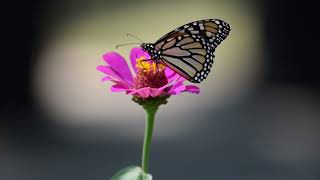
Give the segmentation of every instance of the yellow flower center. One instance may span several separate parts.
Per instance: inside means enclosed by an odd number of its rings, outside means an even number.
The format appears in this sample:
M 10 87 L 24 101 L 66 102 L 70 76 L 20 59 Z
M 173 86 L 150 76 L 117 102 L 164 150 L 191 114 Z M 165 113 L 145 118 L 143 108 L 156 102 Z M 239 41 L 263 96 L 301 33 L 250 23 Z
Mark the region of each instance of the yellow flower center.
M 142 57 L 136 59 L 136 66 L 138 70 L 138 71 L 147 72 L 151 72 L 155 73 L 161 71 L 163 71 L 165 69 L 165 65 L 161 64 L 162 63 L 157 63 L 153 60 L 150 60 L 146 61 L 146 58 L 144 56 L 140 56 Z
M 146 61 L 146 57 L 142 56 L 141 57 L 136 59 L 137 76 L 136 76 L 135 80 L 135 84 L 136 88 L 148 87 L 157 88 L 161 87 L 168 83 L 167 78 L 164 71 L 166 67 L 165 65 L 160 63 L 156 63 L 156 61 L 152 60 L 150 60 Z

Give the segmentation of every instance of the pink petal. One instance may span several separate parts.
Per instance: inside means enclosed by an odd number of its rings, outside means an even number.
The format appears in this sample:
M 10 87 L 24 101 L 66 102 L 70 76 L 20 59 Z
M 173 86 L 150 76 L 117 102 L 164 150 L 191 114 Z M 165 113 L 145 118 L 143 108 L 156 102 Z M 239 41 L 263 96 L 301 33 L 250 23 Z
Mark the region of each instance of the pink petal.
M 139 89 L 135 90 L 134 90 L 130 92 L 130 90 L 128 90 L 129 92 L 128 94 L 132 95 L 136 95 L 140 97 L 145 98 L 149 97 L 150 93 L 150 87 L 146 87 L 142 88 Z
M 162 91 L 164 90 L 160 88 L 151 88 L 150 91 L 150 96 L 152 97 L 156 97 L 166 93 L 167 92 Z
M 143 90 L 138 92 L 139 96 L 143 98 L 148 98 L 150 95 L 150 90 L 149 89 L 145 89 Z
M 103 74 L 105 74 L 115 78 L 119 80 L 124 80 L 123 77 L 122 77 L 109 66 L 105 65 L 101 65 L 96 68 L 98 71 L 105 73 Z
M 183 81 L 177 81 L 179 82 L 175 83 L 169 91 L 169 94 L 176 95 L 177 95 L 184 91 L 186 87 L 183 83 Z
M 168 77 L 170 77 L 174 75 L 176 73 L 174 71 L 167 67 L 165 70 L 165 75 Z
M 101 81 L 103 82 L 107 81 L 112 80 L 112 78 L 108 76 L 106 76 L 102 78 Z
M 104 81 L 109 80 L 113 80 L 119 82 L 121 82 L 121 84 L 125 84 L 127 87 L 131 87 L 132 85 L 133 84 L 127 81 L 117 72 L 111 67 L 106 65 L 101 65 L 97 67 L 97 70 L 106 74 L 107 76 L 108 74 L 109 79 L 105 77 L 101 80 Z
M 111 67 L 105 66 L 101 66 L 98 68 L 96 68 L 103 72 L 107 74 L 108 75 L 104 77 L 100 80 L 103 82 L 107 81 L 111 81 L 127 89 L 131 87 L 130 84 L 129 84 L 119 77 L 117 75 Z
M 120 55 L 114 52 L 110 52 L 105 54 L 104 53 L 103 57 L 106 62 L 125 80 L 130 84 L 134 83 L 133 82 L 133 78 L 127 63 L 124 58 Z
M 140 56 L 144 56 L 146 59 L 150 59 L 150 55 L 146 52 L 141 49 L 143 48 L 139 48 L 135 47 L 137 48 L 133 48 L 131 49 L 130 58 L 131 64 L 135 72 L 137 72 L 136 63 L 136 59 L 142 57 Z
M 170 86 L 172 85 L 168 83 L 168 84 L 165 85 L 159 88 L 152 88 L 151 90 L 151 94 L 149 94 L 153 97 L 159 96 L 162 95 L 166 95 L 168 94 L 167 91 L 164 90 Z
M 115 83 L 117 84 L 115 85 L 119 85 L 114 87 L 117 88 L 119 86 L 120 88 L 120 86 L 125 89 L 129 89 L 129 86 L 122 81 L 119 81 L 111 77 L 107 76 L 105 77 L 104 77 L 100 80 L 103 82 L 107 81 L 111 81 Z M 111 87 L 111 91 L 114 92 L 116 92 L 112 90 L 113 87 Z
M 169 68 L 167 67 L 165 70 L 165 74 L 167 78 L 169 83 L 174 81 L 178 79 L 179 78 L 184 78 Z
M 198 94 L 200 93 L 200 88 L 196 86 L 192 85 L 187 85 L 185 89 L 185 92 L 188 92 Z
M 127 88 L 120 84 L 116 84 L 112 86 L 111 89 L 112 92 L 118 92 L 125 91 L 129 88 Z
M 169 94 L 176 95 L 178 95 L 182 93 L 183 91 L 184 93 L 185 87 L 186 86 L 181 86 L 180 88 L 176 88 L 175 90 L 170 92 Z

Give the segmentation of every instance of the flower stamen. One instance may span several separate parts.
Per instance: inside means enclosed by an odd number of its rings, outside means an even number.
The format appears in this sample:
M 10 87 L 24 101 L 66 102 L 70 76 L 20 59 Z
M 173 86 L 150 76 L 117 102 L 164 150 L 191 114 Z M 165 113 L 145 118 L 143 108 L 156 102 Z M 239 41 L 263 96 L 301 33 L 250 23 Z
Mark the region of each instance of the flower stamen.
M 143 56 L 140 56 L 142 57 L 136 59 L 137 76 L 135 80 L 136 87 L 138 88 L 149 87 L 158 88 L 163 86 L 167 84 L 168 82 L 167 78 L 164 73 L 165 65 L 158 63 L 152 59 L 148 60 Z

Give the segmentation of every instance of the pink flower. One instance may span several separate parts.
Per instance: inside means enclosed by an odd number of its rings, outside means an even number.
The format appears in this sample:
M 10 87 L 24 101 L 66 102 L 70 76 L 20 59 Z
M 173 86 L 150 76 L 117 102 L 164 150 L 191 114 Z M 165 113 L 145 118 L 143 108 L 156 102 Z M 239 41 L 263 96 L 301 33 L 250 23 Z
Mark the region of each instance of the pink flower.
M 103 55 L 103 58 L 108 65 L 101 65 L 97 67 L 97 70 L 104 73 L 106 76 L 102 78 L 102 81 L 111 81 L 115 83 L 111 88 L 111 92 L 119 92 L 123 91 L 130 95 L 143 98 L 155 97 L 164 96 L 177 95 L 183 92 L 188 92 L 197 94 L 201 91 L 197 86 L 191 85 L 184 85 L 185 79 L 170 69 L 166 67 L 162 64 L 156 64 L 153 60 L 147 61 L 143 61 L 151 58 L 150 57 L 149 54 L 140 48 L 133 48 L 130 55 L 131 65 L 135 73 L 133 76 L 125 59 L 120 55 L 114 52 L 109 52 Z

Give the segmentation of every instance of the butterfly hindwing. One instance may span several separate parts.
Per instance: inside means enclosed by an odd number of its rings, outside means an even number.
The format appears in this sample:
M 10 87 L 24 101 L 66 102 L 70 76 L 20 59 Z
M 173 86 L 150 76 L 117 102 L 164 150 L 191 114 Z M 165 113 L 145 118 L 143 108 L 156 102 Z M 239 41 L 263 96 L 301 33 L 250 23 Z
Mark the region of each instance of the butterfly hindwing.
M 188 80 L 192 82 L 199 83 L 206 78 L 213 63 L 214 54 L 213 56 L 214 49 L 210 45 L 204 38 L 199 35 L 182 35 L 184 36 L 179 36 L 164 41 L 162 45 L 162 62 L 170 68 Z

